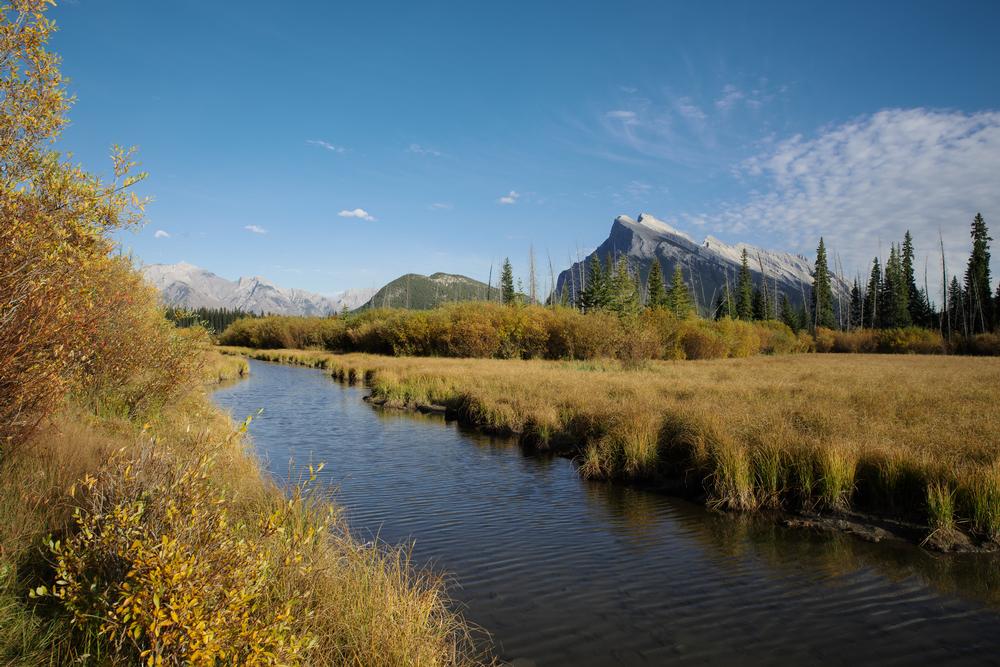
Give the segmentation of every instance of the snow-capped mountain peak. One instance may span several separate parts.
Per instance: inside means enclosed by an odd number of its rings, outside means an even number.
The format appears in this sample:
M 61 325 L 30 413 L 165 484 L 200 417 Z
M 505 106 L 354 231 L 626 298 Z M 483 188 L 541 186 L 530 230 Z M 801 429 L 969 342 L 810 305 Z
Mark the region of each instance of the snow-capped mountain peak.
M 142 268 L 143 275 L 160 291 L 163 301 L 168 305 L 187 308 L 224 308 L 284 315 L 326 315 L 346 309 L 354 309 L 367 301 L 376 290 L 367 288 L 349 289 L 330 297 L 293 288 L 283 288 L 261 276 L 241 277 L 234 281 L 227 280 L 207 270 L 185 262 L 174 264 L 153 264 Z

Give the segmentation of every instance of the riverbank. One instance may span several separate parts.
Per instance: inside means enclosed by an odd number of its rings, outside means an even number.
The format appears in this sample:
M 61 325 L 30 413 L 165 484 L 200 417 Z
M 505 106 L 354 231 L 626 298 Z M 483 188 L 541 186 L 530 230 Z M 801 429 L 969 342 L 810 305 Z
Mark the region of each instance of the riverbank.
M 357 354 L 337 355 L 317 351 L 220 348 L 223 352 L 326 369 L 337 379 L 368 384 L 373 402 L 394 407 L 441 411 L 479 429 L 515 434 L 526 444 L 577 457 L 584 476 L 653 485 L 700 499 L 713 508 L 743 511 L 779 511 L 807 515 L 813 528 L 830 527 L 829 518 L 873 525 L 940 550 L 994 550 L 1000 533 L 1000 417 L 993 398 L 993 388 L 1000 385 L 1000 361 L 952 357 L 859 355 L 767 357 L 695 362 L 653 362 L 633 370 L 613 361 L 569 362 L 393 357 Z
M 411 567 L 406 549 L 355 541 L 338 510 L 308 477 L 290 490 L 281 490 L 263 473 L 244 437 L 245 430 L 212 405 L 203 386 L 194 388 L 138 422 L 124 416 L 98 415 L 72 399 L 32 438 L 5 456 L 0 467 L 0 636 L 0 664 L 62 664 L 101 654 L 105 664 L 136 664 L 151 659 L 176 660 L 214 657 L 244 664 L 458 665 L 475 663 L 468 628 L 452 610 L 440 578 Z M 245 359 L 208 352 L 200 375 L 208 385 L 245 376 L 250 369 Z

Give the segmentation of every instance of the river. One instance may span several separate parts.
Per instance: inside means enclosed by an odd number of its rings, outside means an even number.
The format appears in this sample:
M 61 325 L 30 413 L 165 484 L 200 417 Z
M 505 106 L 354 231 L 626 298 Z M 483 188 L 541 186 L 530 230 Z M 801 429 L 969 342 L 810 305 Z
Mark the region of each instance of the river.
M 448 574 L 451 594 L 469 621 L 490 631 L 496 655 L 519 666 L 851 664 L 1000 664 L 1000 559 L 988 556 L 940 557 L 905 544 L 871 544 L 850 537 L 781 528 L 771 520 L 710 512 L 697 505 L 646 490 L 580 479 L 569 459 L 526 454 L 511 440 L 480 435 L 439 418 L 374 409 L 362 400 L 365 389 L 340 385 L 320 371 L 252 361 L 250 378 L 215 391 L 214 400 L 238 419 L 264 411 L 249 427 L 253 443 L 272 474 L 282 481 L 310 462 L 327 462 L 322 481 L 332 485 L 356 535 L 396 544 L 412 542 L 415 563 Z

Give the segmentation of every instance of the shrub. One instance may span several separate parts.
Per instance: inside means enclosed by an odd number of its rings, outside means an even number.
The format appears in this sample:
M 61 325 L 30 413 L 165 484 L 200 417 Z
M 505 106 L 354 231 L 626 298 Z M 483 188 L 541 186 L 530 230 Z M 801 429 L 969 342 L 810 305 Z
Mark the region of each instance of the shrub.
M 878 340 L 878 351 L 886 353 L 936 354 L 945 353 L 945 342 L 938 331 L 914 327 L 880 330 L 877 334 Z

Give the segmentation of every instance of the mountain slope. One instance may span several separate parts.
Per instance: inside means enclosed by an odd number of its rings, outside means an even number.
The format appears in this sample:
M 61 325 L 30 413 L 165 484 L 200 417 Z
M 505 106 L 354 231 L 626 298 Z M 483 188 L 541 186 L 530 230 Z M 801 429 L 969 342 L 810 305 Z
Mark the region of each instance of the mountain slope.
M 803 257 L 789 253 L 760 248 L 742 243 L 730 245 L 710 236 L 700 244 L 685 233 L 644 212 L 636 220 L 624 215 L 618 216 L 613 223 L 609 236 L 595 251 L 560 274 L 557 281 L 556 294 L 561 294 L 564 286 L 572 297 L 582 289 L 591 257 L 605 258 L 626 255 L 633 270 L 639 270 L 644 285 L 653 261 L 659 260 L 664 277 L 668 280 L 679 262 L 702 314 L 708 314 L 713 311 L 716 300 L 727 285 L 734 292 L 743 249 L 747 250 L 754 284 L 759 286 L 765 277 L 770 293 L 776 289 L 797 306 L 809 297 L 812 282 L 810 262 Z M 849 289 L 847 283 L 834 277 L 834 298 L 847 296 Z
M 488 285 L 465 276 L 438 272 L 428 276 L 411 273 L 403 275 L 387 284 L 375 293 L 362 308 L 391 307 L 417 309 L 429 309 L 446 302 L 477 300 L 485 300 L 490 291 Z
M 282 315 L 326 315 L 359 306 L 370 298 L 374 290 L 365 288 L 347 290 L 332 297 L 328 297 L 298 289 L 280 287 L 260 276 L 242 277 L 235 281 L 226 280 L 202 268 L 183 262 L 176 264 L 156 264 L 143 267 L 142 273 L 160 292 L 163 300 L 167 305 L 188 308 L 223 308 Z

